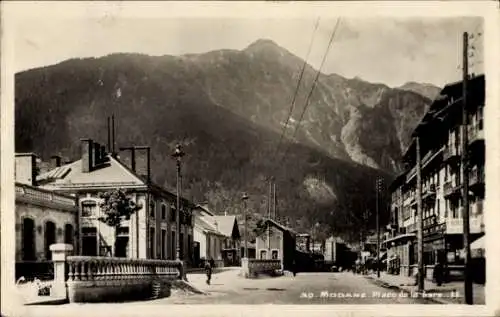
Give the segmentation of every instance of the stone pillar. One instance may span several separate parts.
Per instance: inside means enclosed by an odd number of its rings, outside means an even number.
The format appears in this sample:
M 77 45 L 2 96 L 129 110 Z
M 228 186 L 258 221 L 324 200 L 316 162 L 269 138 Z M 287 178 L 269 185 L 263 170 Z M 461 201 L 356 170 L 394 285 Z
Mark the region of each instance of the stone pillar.
M 246 278 L 250 276 L 249 263 L 249 259 L 246 257 L 241 259 L 241 275 Z
M 65 267 L 66 257 L 72 254 L 73 246 L 69 244 L 53 244 L 49 246 L 52 253 L 52 259 L 54 266 L 54 283 L 51 292 L 51 296 L 61 298 L 67 298 L 67 293 L 65 277 Z

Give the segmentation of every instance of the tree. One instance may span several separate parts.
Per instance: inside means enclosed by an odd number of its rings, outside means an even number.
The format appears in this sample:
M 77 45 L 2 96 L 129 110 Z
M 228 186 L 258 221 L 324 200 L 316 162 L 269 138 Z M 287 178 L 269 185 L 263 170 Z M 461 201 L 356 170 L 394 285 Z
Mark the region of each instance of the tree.
M 121 222 L 124 220 L 129 220 L 132 215 L 143 207 L 140 204 L 136 204 L 122 189 L 118 189 L 100 194 L 101 201 L 100 206 L 101 210 L 105 215 L 98 218 L 98 220 L 114 228 L 114 253 L 116 257 L 117 242 L 118 230 L 121 226 Z

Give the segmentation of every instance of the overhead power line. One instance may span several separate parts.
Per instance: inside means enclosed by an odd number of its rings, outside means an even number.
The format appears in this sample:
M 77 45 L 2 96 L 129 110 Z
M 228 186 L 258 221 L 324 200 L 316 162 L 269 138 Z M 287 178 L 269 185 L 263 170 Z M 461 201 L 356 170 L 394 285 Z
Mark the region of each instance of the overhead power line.
M 308 95 L 302 112 L 297 125 L 292 136 L 292 140 L 294 138 L 298 130 L 309 105 L 309 101 L 314 91 L 322 69 L 327 57 L 340 24 L 341 18 L 338 18 L 334 29 L 332 32 L 327 48 L 319 68 L 310 91 Z M 278 166 L 281 166 L 285 159 L 288 151 L 290 149 L 291 143 L 285 148 L 285 150 Z
M 293 97 L 285 123 L 282 130 L 278 144 L 272 157 L 273 162 L 279 152 L 280 146 L 287 129 L 290 119 L 292 115 L 298 93 L 307 64 L 312 47 L 314 42 L 315 34 L 317 30 L 319 24 L 320 18 L 318 18 L 315 25 L 310 43 L 308 49 L 299 77 L 295 90 Z

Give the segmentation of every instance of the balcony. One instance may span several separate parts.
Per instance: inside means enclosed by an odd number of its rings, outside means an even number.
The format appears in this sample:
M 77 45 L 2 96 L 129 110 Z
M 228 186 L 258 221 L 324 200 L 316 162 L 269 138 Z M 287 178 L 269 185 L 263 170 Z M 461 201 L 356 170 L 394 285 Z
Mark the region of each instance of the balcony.
M 422 197 L 423 201 L 429 202 L 433 202 L 435 200 L 436 196 L 436 188 L 435 184 L 429 184 L 431 185 L 424 186 L 423 189 L 423 195 Z
M 416 222 L 411 224 L 406 227 L 406 233 L 413 233 L 417 232 L 418 228 L 418 227 Z
M 460 148 L 457 146 L 448 146 L 444 148 L 443 153 L 443 161 L 446 162 L 451 163 L 455 163 L 459 161 L 461 153 Z
M 468 132 L 468 141 L 469 145 L 476 144 L 474 143 L 479 142 L 483 141 L 484 143 L 484 131 L 483 129 L 479 129 L 476 125 L 476 127 L 469 127 Z
M 443 190 L 444 188 L 444 196 L 446 197 L 450 197 L 459 196 L 460 194 L 461 185 L 457 184 L 458 183 L 451 181 L 447 181 L 449 182 L 444 183 Z
M 479 168 L 474 168 L 469 174 L 469 184 L 471 187 L 471 189 L 473 189 L 478 186 L 480 185 L 484 185 L 485 174 L 483 168 L 477 169 Z
M 447 218 L 446 221 L 446 234 L 463 234 L 463 218 Z M 469 229 L 471 234 L 478 234 L 484 232 L 484 222 L 483 215 L 478 215 L 470 218 L 469 223 Z

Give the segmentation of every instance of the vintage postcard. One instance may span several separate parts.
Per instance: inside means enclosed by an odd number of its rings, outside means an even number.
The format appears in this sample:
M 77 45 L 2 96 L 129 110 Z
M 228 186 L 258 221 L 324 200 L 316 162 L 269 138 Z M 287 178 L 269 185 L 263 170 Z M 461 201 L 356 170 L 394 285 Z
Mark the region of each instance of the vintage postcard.
M 2 126 L 1 151 L 2 314 L 13 316 L 182 314 L 215 315 L 239 315 L 272 314 L 418 316 L 425 315 L 490 316 L 498 312 L 500 254 L 496 234 L 499 224 L 497 189 L 499 177 L 499 16 L 496 2 L 395 2 L 45 2 L 11 1 L 2 3 Z

